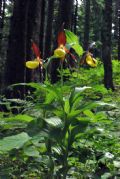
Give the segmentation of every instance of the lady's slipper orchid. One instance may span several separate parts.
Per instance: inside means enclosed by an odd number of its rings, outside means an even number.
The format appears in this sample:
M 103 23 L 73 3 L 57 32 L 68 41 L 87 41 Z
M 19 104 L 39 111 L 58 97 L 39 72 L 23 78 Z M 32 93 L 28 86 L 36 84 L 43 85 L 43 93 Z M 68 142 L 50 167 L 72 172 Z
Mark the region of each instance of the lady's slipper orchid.
M 63 60 L 64 59 L 66 54 L 70 54 L 73 59 L 76 60 L 73 54 L 71 54 L 69 50 L 65 47 L 66 43 L 66 36 L 63 28 L 59 33 L 58 36 L 57 40 L 58 44 L 58 48 L 54 50 L 54 56 L 57 58 L 61 58 Z
M 27 61 L 26 63 L 26 67 L 30 69 L 34 69 L 38 67 L 39 65 L 39 61 L 35 60 L 33 61 Z
M 59 48 L 58 46 L 58 48 L 54 50 L 54 56 L 60 58 L 65 58 L 66 52 L 64 48 L 66 48 L 62 45 L 61 44 Z
M 86 62 L 89 66 L 94 67 L 98 66 L 97 65 L 97 61 L 94 57 L 93 59 L 90 53 L 88 53 L 86 57 Z
M 35 69 L 40 66 L 39 65 L 43 66 L 42 65 L 42 60 L 40 55 L 40 51 L 37 45 L 33 42 L 32 43 L 32 48 L 34 53 L 36 57 L 33 61 L 27 61 L 26 63 L 26 67 L 30 69 Z

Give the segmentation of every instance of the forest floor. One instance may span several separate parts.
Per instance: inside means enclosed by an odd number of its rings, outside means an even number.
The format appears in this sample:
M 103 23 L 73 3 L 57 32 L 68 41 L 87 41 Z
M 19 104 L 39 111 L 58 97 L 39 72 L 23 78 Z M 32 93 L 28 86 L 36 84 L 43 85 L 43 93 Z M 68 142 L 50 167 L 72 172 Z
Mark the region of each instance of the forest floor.
M 102 63 L 99 63 L 97 68 L 88 68 L 90 69 L 81 68 L 71 74 L 68 69 L 64 71 L 64 75 L 69 76 L 69 80 L 63 83 L 59 82 L 53 85 L 47 80 L 45 84 L 33 83 L 26 84 L 26 87 L 29 87 L 33 89 L 24 99 L 18 99 L 14 98 L 10 99 L 5 98 L 5 96 L 1 96 L 0 109 L 0 179 L 7 179 L 11 178 L 16 179 L 20 178 L 31 179 L 48 179 L 53 179 L 51 178 L 60 179 L 64 178 L 75 179 L 95 179 L 120 178 L 120 69 L 120 62 L 113 60 L 113 79 L 115 87 L 115 91 L 105 89 L 103 83 L 104 72 Z

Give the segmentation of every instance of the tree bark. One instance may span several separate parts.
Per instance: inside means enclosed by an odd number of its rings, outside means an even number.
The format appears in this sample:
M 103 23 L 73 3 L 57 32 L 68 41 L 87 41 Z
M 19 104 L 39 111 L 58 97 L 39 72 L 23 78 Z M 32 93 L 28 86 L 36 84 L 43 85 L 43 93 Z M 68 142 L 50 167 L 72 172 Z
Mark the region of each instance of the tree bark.
M 27 21 L 28 15 L 27 17 L 28 12 L 29 0 L 22 0 L 24 1 L 19 0 L 15 0 L 14 4 L 13 15 L 12 19 L 11 20 L 10 34 L 9 41 L 7 58 L 6 67 L 6 73 L 5 77 L 6 83 L 7 85 L 11 84 L 24 82 L 25 68 L 26 53 L 26 49 L 27 27 Z
M 0 5 L 0 18 L 1 16 L 0 21 L 0 52 L 2 47 L 1 45 L 3 36 L 3 34 L 4 23 L 5 15 L 5 0 L 1 0 Z
M 118 1 L 118 59 L 120 62 L 120 1 Z
M 33 40 L 37 45 L 39 48 L 39 43 L 42 43 L 39 40 L 41 25 L 41 11 L 42 5 L 41 7 L 42 0 L 38 0 L 34 1 L 35 0 L 30 0 L 28 13 L 27 30 L 27 39 L 26 46 L 27 44 L 26 52 L 27 56 L 26 60 L 32 59 L 31 60 L 35 58 L 35 57 L 31 48 L 31 40 Z M 28 82 L 36 80 L 38 81 L 41 80 L 41 71 L 39 71 L 39 69 L 34 70 L 36 71 L 32 71 L 26 68 L 26 82 Z
M 87 50 L 89 45 L 89 37 L 90 23 L 90 0 L 85 0 L 85 16 L 84 29 L 84 49 Z
M 48 1 L 48 6 L 47 10 L 48 8 L 47 15 L 47 23 L 46 27 L 45 40 L 45 44 L 44 57 L 45 59 L 51 55 L 51 51 L 52 41 L 52 24 L 53 20 L 54 8 L 54 0 L 52 1 Z
M 104 17 L 104 22 L 103 27 L 104 27 L 102 31 L 102 55 L 104 66 L 104 84 L 107 89 L 111 89 L 114 90 L 113 80 L 112 75 L 112 70 L 111 53 L 111 38 L 112 22 L 112 0 L 105 0 L 105 4 Z
M 66 0 L 61 0 L 60 3 L 60 22 L 59 20 L 60 28 L 64 22 L 65 24 L 64 28 L 65 27 L 67 29 L 71 29 L 72 27 L 72 20 L 73 6 L 73 0 L 68 0 L 64 1 Z
M 16 83 L 27 82 L 31 81 L 33 77 L 33 73 L 25 67 L 25 62 L 34 58 L 34 54 L 32 53 L 31 46 L 31 39 L 39 46 L 40 27 L 41 21 L 41 0 L 35 0 L 37 1 L 31 0 L 22 0 L 24 1 L 19 0 L 15 0 L 14 8 L 13 12 L 13 16 L 11 20 L 10 36 L 9 41 L 8 51 L 6 67 L 6 73 L 5 77 L 7 85 Z
M 77 24 L 78 12 L 78 0 L 76 0 L 75 8 L 74 19 L 74 32 L 76 35 L 77 29 L 76 26 L 77 28 Z
M 72 28 L 72 19 L 73 9 L 73 5 L 74 1 L 72 0 L 60 0 L 59 9 L 58 16 L 58 20 L 56 26 L 57 27 L 56 30 L 55 36 L 56 36 L 55 38 L 57 39 L 58 32 L 59 32 L 64 22 L 64 28 L 67 29 L 71 30 Z M 59 59 L 55 59 L 53 60 L 52 61 L 50 67 L 51 75 L 51 79 L 52 83 L 54 83 L 58 81 L 59 80 L 57 68 L 58 69 L 60 65 L 60 61 Z M 57 46 L 57 42 L 53 43 L 55 44 L 54 47 L 55 49 Z

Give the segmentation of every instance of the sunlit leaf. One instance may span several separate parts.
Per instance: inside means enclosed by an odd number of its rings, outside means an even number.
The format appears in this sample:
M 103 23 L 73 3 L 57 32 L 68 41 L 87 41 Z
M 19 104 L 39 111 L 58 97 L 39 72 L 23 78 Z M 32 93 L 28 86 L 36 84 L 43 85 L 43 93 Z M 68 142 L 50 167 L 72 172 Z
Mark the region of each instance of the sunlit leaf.
M 68 44 L 72 44 L 72 46 L 71 46 L 79 56 L 83 54 L 83 48 L 82 47 L 79 43 L 78 37 L 72 32 L 68 30 L 65 29 L 65 31 L 67 42 Z
M 22 133 L 15 135 L 7 137 L 4 137 L 4 138 L 0 140 L 0 152 L 5 153 L 3 152 L 7 152 L 13 149 L 18 149 L 22 147 L 23 147 L 24 144 L 31 139 L 28 135 L 27 133 L 23 132 Z
M 29 147 L 25 147 L 24 150 L 24 154 L 28 156 L 37 157 L 39 157 L 39 153 L 35 146 L 27 146 Z
M 56 116 L 57 117 L 46 118 L 45 120 L 48 124 L 52 126 L 52 127 L 59 128 L 63 127 L 63 123 L 61 119 Z

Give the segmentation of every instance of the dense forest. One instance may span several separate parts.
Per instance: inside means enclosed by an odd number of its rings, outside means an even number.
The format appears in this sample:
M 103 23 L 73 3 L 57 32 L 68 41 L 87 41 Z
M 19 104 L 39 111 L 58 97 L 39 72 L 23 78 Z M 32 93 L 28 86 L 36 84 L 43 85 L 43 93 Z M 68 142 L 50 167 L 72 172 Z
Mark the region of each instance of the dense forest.
M 120 0 L 36 0 L 0 0 L 0 100 L 0 179 L 84 179 L 120 179 L 120 79 Z

